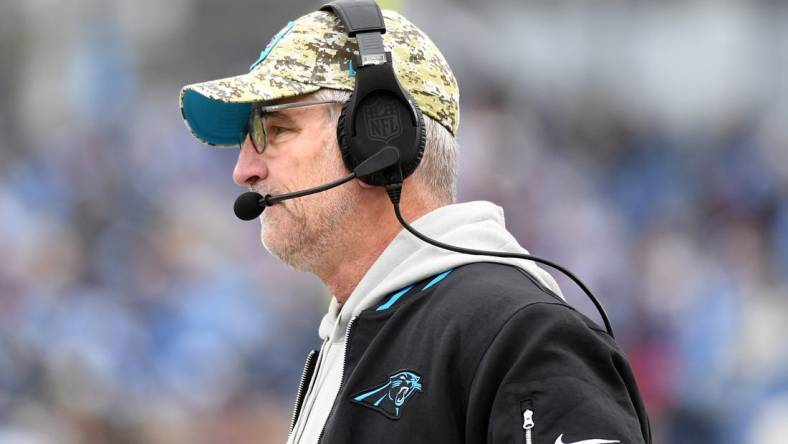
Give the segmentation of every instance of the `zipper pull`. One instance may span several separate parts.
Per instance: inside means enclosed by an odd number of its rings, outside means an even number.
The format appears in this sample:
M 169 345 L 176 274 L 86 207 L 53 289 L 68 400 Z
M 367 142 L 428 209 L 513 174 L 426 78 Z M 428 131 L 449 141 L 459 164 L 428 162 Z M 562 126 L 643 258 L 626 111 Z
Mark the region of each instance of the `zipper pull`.
M 528 409 L 526 409 L 523 413 L 523 429 L 528 430 L 532 429 L 534 427 L 533 414 L 532 410 Z

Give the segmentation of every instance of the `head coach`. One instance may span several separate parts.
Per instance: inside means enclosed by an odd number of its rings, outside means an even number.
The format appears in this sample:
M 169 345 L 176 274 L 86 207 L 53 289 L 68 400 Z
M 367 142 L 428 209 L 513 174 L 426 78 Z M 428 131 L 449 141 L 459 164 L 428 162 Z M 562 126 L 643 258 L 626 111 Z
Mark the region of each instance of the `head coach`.
M 276 34 L 246 74 L 184 87 L 180 95 L 182 115 L 194 137 L 209 145 L 240 147 L 232 178 L 250 191 L 236 201 L 236 214 L 243 219 L 260 218 L 262 243 L 269 252 L 295 269 L 315 273 L 334 295 L 319 328 L 322 346 L 308 356 L 296 398 L 288 443 L 536 443 L 563 444 L 642 443 L 651 441 L 648 420 L 632 371 L 611 334 L 566 304 L 554 279 L 534 263 L 505 227 L 502 209 L 488 202 L 454 203 L 459 115 L 459 89 L 448 63 L 430 39 L 400 14 L 381 10 L 371 1 L 337 1 L 288 23 Z

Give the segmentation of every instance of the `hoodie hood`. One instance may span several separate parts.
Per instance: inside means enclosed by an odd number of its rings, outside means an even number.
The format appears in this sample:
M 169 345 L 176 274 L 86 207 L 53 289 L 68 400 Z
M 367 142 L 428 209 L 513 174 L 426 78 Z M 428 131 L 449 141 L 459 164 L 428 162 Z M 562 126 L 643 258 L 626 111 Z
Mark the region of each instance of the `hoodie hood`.
M 465 264 L 480 262 L 494 262 L 517 266 L 535 278 L 543 285 L 563 298 L 561 291 L 553 277 L 530 260 L 461 254 L 436 247 L 420 240 L 403 228 L 365 274 L 345 303 L 341 307 L 333 297 L 328 310 L 321 322 L 319 330 L 322 339 L 342 340 L 348 322 L 364 310 L 380 303 L 384 297 L 415 282 Z M 451 245 L 467 248 L 529 254 L 506 229 L 502 208 L 489 202 L 478 201 L 444 206 L 433 211 L 410 223 L 415 229 L 429 237 Z

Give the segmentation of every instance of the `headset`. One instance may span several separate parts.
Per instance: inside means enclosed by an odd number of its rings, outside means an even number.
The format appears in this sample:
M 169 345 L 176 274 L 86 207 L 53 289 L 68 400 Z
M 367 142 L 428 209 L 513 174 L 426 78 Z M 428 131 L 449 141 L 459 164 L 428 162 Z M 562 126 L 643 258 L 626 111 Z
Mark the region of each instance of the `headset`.
M 561 265 L 533 255 L 462 248 L 436 241 L 415 230 L 403 217 L 399 205 L 403 181 L 416 170 L 424 153 L 426 138 L 424 118 L 417 104 L 399 82 L 394 69 L 391 53 L 385 50 L 382 36 L 386 31 L 383 15 L 375 0 L 338 0 L 322 6 L 320 10 L 333 12 L 340 20 L 349 36 L 357 39 L 359 52 L 352 61 L 356 74 L 355 87 L 348 101 L 343 104 L 337 127 L 337 137 L 343 161 L 351 174 L 336 181 L 311 189 L 274 196 L 248 192 L 241 195 L 235 202 L 235 213 L 240 219 L 249 220 L 258 217 L 265 207 L 281 201 L 327 190 L 356 178 L 370 185 L 385 187 L 394 207 L 395 214 L 401 225 L 419 239 L 440 248 L 465 254 L 524 259 L 541 263 L 561 271 L 576 283 L 591 300 L 599 312 L 609 335 L 614 337 L 610 322 L 602 305 L 580 279 Z
M 392 146 L 398 151 L 400 160 L 397 165 L 359 179 L 368 184 L 382 186 L 399 183 L 415 171 L 422 157 L 426 142 L 425 123 L 419 107 L 398 81 L 392 61 L 391 53 L 384 50 L 382 34 L 387 32 L 380 7 L 373 0 L 357 1 L 338 0 L 320 8 L 324 11 L 330 11 L 339 17 L 348 35 L 357 39 L 359 54 L 353 56 L 353 65 L 356 72 L 355 88 L 348 101 L 344 103 L 337 125 L 337 136 L 343 159 L 349 171 L 353 171 L 362 162 L 381 150 Z

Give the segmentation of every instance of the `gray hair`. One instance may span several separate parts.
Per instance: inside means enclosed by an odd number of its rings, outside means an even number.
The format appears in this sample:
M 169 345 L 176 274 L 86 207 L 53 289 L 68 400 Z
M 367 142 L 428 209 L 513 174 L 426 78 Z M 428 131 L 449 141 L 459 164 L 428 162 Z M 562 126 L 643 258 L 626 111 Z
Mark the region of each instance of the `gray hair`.
M 436 206 L 443 205 L 455 202 L 456 196 L 455 182 L 457 171 L 458 142 L 449 130 L 428 116 L 424 115 L 426 131 L 426 146 L 421 162 L 413 174 L 414 179 L 422 186 L 428 196 Z M 350 98 L 351 93 L 347 91 L 323 88 L 311 95 L 318 100 L 345 102 Z M 327 111 L 327 120 L 336 126 L 341 110 L 339 106 L 328 106 Z

